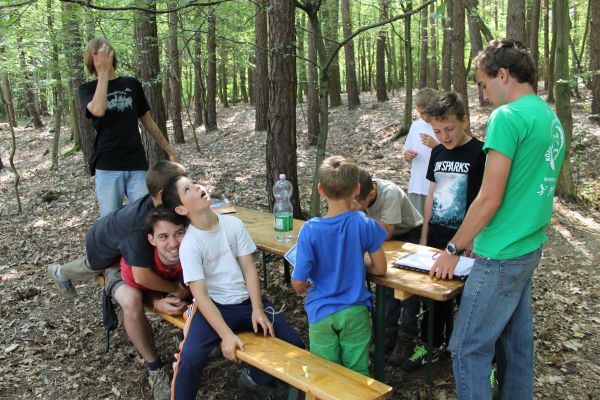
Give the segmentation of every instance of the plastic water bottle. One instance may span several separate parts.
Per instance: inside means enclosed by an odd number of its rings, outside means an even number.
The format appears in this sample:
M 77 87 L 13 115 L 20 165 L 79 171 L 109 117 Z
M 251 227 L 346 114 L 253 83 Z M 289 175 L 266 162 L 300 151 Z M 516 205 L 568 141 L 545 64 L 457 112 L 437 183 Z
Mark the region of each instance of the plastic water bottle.
M 273 193 L 275 198 L 275 202 L 273 210 L 274 216 L 274 228 L 276 240 L 280 242 L 289 242 L 293 240 L 293 208 L 290 200 L 293 189 L 292 184 L 286 180 L 286 175 L 280 173 L 278 182 L 277 180 L 273 187 Z

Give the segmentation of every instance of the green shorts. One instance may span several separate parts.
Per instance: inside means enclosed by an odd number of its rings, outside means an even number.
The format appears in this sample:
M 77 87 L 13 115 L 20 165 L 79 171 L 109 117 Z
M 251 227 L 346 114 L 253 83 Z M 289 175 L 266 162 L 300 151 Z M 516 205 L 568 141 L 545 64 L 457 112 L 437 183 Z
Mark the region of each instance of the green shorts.
M 365 305 L 354 305 L 330 315 L 316 323 L 309 325 L 310 351 L 326 359 L 344 366 L 364 375 L 368 376 L 368 354 L 371 337 L 371 321 L 368 309 Z

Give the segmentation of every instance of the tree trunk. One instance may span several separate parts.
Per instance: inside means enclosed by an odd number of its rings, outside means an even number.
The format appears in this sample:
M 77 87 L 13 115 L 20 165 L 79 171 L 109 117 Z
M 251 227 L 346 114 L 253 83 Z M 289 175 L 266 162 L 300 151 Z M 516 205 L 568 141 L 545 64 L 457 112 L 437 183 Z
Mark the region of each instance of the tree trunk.
M 541 4 L 541 0 L 532 0 L 531 16 L 529 32 L 529 47 L 534 63 L 536 67 L 536 78 L 534 84 L 534 90 L 537 94 L 538 89 L 539 73 L 539 45 L 538 41 L 539 35 L 540 11 Z
M 420 18 L 421 26 L 421 34 L 419 76 L 419 89 L 425 88 L 427 85 L 427 73 L 430 68 L 428 64 L 428 11 L 427 6 L 421 10 L 421 20 Z M 427 2 L 427 0 L 423 0 L 423 4 Z
M 134 11 L 134 27 L 138 66 L 138 75 L 143 87 L 150 109 L 151 115 L 164 136 L 168 140 L 166 125 L 166 116 L 164 102 L 162 96 L 162 89 L 160 81 L 159 48 L 157 32 L 156 14 L 150 12 L 138 11 Z M 142 132 L 142 142 L 144 145 L 149 166 L 153 166 L 156 162 L 168 158 L 167 155 L 152 138 L 148 132 L 143 127 Z M 142 5 L 149 10 L 156 10 L 156 0 L 146 0 Z
M 297 99 L 298 103 L 303 103 L 307 88 L 307 82 L 305 45 L 305 31 L 304 27 L 306 24 L 306 17 L 305 13 L 301 13 L 297 18 L 298 19 L 297 23 L 301 28 L 296 31 L 297 51 L 296 67 L 298 76 L 297 89 L 296 87 L 297 95 Z
M 522 43 L 525 43 L 525 0 L 508 0 L 507 14 L 506 25 L 506 37 L 512 39 L 517 40 Z
M 438 61 L 437 38 L 437 30 L 435 12 L 435 3 L 430 4 L 430 28 L 429 32 L 431 49 L 430 47 L 431 61 L 428 77 L 428 86 L 437 90 L 439 86 Z
M 205 91 L 203 84 L 203 78 L 201 58 L 201 33 L 199 31 L 194 34 L 194 54 L 193 58 L 194 74 L 194 122 L 195 126 L 199 126 L 203 124 L 204 96 Z
M 404 29 L 405 41 L 404 51 L 405 63 L 405 102 L 403 124 L 402 131 L 408 132 L 409 129 L 412 122 L 412 95 L 414 79 L 411 40 L 411 17 L 409 14 L 404 21 L 405 31 Z M 406 13 L 412 10 L 413 3 L 412 0 L 406 2 L 406 6 L 403 6 L 403 11 Z
M 235 54 L 234 52 L 232 71 L 232 103 L 235 104 L 239 102 L 239 90 L 237 80 L 238 79 L 237 75 L 237 65 L 235 61 L 236 59 Z
M 351 110 L 355 109 L 360 103 L 358 84 L 356 74 L 355 62 L 354 45 L 353 41 L 349 41 L 344 47 L 345 62 L 347 95 L 348 101 L 348 109 Z M 350 0 L 341 0 L 342 18 L 343 34 L 344 38 L 349 37 L 352 33 L 352 26 L 350 6 Z
M 549 59 L 548 91 L 546 101 L 552 104 L 555 100 L 555 95 L 554 91 L 555 83 L 555 63 L 557 40 L 557 26 L 556 22 L 558 17 L 556 14 L 556 0 L 552 0 L 552 26 L 551 43 Z
M 48 115 L 48 108 L 46 96 L 40 93 L 40 87 L 38 73 L 38 60 L 34 57 L 30 56 L 29 58 L 31 67 L 31 74 L 33 87 L 34 101 L 34 105 L 38 114 L 41 116 Z
M 544 89 L 548 90 L 549 85 L 550 55 L 550 25 L 549 21 L 550 9 L 550 0 L 544 0 L 544 55 Z
M 576 190 L 572 177 L 570 163 L 570 153 L 573 125 L 573 120 L 570 102 L 569 71 L 569 11 L 568 0 L 556 0 L 555 5 L 556 26 L 557 30 L 556 57 L 555 63 L 556 67 L 555 74 L 557 79 L 556 86 L 556 111 L 564 130 L 565 146 L 565 154 L 563 164 L 560 170 L 558 182 L 556 189 L 556 194 L 562 198 L 568 200 L 573 201 L 577 199 Z
M 213 10 L 208 19 L 207 46 L 208 59 L 207 78 L 207 90 L 205 120 L 205 127 L 206 131 L 217 130 L 216 99 L 216 87 L 217 83 L 216 68 L 216 17 Z
M 454 91 L 458 92 L 461 96 L 463 101 L 466 115 L 469 116 L 469 105 L 467 89 L 466 73 L 464 61 L 465 33 L 465 0 L 453 0 L 454 7 L 453 14 L 453 20 L 451 21 L 453 34 L 452 43 L 452 69 L 453 85 Z
M 292 183 L 293 191 L 291 201 L 294 211 L 294 218 L 302 218 L 297 176 L 296 133 L 296 94 L 295 87 L 296 83 L 295 56 L 295 8 L 294 3 L 288 0 L 271 0 L 269 17 L 270 33 L 270 48 L 280 50 L 271 52 L 271 69 L 269 83 L 269 100 L 266 151 L 266 166 L 267 172 L 266 189 L 269 199 L 269 207 L 271 211 L 274 203 L 272 188 L 280 173 L 285 173 L 287 179 Z
M 169 77 L 171 100 L 170 104 L 171 106 L 170 111 L 173 129 L 174 143 L 184 143 L 185 141 L 181 116 L 182 110 L 182 96 L 181 69 L 179 57 L 178 40 L 177 26 L 178 24 L 178 14 L 175 10 L 174 12 L 169 13 L 169 46 L 168 44 L 170 63 L 170 72 Z M 177 8 L 177 3 L 171 2 L 168 7 L 172 9 Z
M 244 66 L 243 65 L 240 69 L 239 78 L 240 76 L 240 85 L 242 100 L 244 103 L 248 103 L 248 95 L 246 87 L 246 70 Z
M 4 97 L 7 103 L 8 111 L 9 115 L 8 116 L 9 123 L 14 127 L 18 127 L 17 120 L 14 105 L 11 86 L 8 74 L 4 71 L 2 74 L 2 88 L 4 95 Z M 0 55 L 3 49 L 0 48 Z
M 9 129 L 11 136 L 11 148 L 9 156 L 9 165 L 15 177 L 14 186 L 16 202 L 17 202 L 17 210 L 20 214 L 22 211 L 22 207 L 18 184 L 19 186 L 20 176 L 16 167 L 14 163 L 14 157 L 16 150 L 16 137 L 14 129 L 12 125 L 8 124 Z M 3 91 L 0 91 L 0 105 L 3 105 L 5 113 L 8 115 L 9 113 L 7 102 L 4 97 Z M 3 166 L 0 159 L 0 166 L 4 167 Z
M 339 0 L 328 0 L 322 5 L 323 16 L 322 23 L 324 34 L 326 48 L 328 57 L 332 54 L 334 49 L 337 47 L 338 37 L 339 15 Z M 330 107 L 336 107 L 342 105 L 341 92 L 341 81 L 338 55 L 336 54 L 334 60 L 329 68 L 328 73 L 329 73 L 328 88 L 330 103 Z
M 471 47 L 471 51 L 470 58 L 472 59 L 482 50 L 483 46 L 481 35 L 481 30 L 479 20 L 472 16 L 477 13 L 478 4 L 478 0 L 466 0 L 468 7 L 469 11 L 467 14 L 467 19 L 469 28 L 469 32 Z M 481 87 L 478 87 L 478 93 L 479 103 L 482 107 L 484 104 L 483 91 Z
M 596 117 L 596 121 L 600 123 L 600 2 L 590 2 L 590 35 L 589 58 L 589 68 L 592 72 L 591 81 L 591 92 L 592 96 L 591 113 Z
M 447 18 L 442 20 L 443 28 L 443 37 L 442 54 L 443 52 L 442 61 L 442 87 L 444 91 L 450 91 L 452 84 L 452 39 L 453 35 L 450 31 L 450 21 L 453 21 L 454 0 L 447 0 L 446 6 Z
M 249 101 L 251 105 L 255 105 L 254 87 L 254 83 L 255 69 L 253 66 L 255 63 L 255 57 L 251 55 L 249 58 L 248 75 L 248 91 Z
M 221 102 L 224 108 L 229 108 L 228 97 L 228 90 L 227 67 L 227 63 L 228 59 L 227 50 L 223 42 L 220 47 L 220 55 L 221 61 L 220 65 L 221 89 Z
M 255 131 L 263 131 L 267 129 L 267 125 L 269 104 L 269 80 L 267 42 L 268 38 L 267 33 L 267 0 L 256 0 L 256 7 L 255 32 L 256 39 L 254 88 L 255 112 Z
M 52 90 L 54 110 L 54 131 L 52 145 L 51 160 L 51 170 L 56 170 L 58 167 L 58 162 L 59 144 L 61 128 L 62 112 L 63 98 L 59 59 L 59 52 L 58 41 L 54 27 L 52 7 L 52 0 L 47 0 L 47 18 L 48 30 L 50 34 L 51 50 L 51 54 L 50 58 L 52 77 Z
M 27 65 L 25 51 L 22 45 L 22 37 L 17 37 L 17 43 L 20 50 L 20 64 L 24 77 L 24 79 L 22 84 L 26 102 L 26 107 L 33 124 L 36 129 L 40 129 L 44 127 L 42 120 L 35 104 L 35 96 L 34 89 L 32 85 L 32 76 Z
M 385 51 L 386 33 L 384 28 L 380 28 L 377 38 L 376 59 L 376 95 L 378 101 L 388 101 L 389 99 L 386 88 L 385 75 Z M 380 0 L 380 14 L 379 19 L 382 21 L 388 18 L 388 0 Z
M 308 90 L 307 94 L 308 134 L 309 144 L 312 146 L 316 145 L 318 140 L 320 127 L 319 114 L 319 87 L 317 63 L 317 33 L 314 29 L 313 23 L 309 20 L 307 21 L 308 41 Z

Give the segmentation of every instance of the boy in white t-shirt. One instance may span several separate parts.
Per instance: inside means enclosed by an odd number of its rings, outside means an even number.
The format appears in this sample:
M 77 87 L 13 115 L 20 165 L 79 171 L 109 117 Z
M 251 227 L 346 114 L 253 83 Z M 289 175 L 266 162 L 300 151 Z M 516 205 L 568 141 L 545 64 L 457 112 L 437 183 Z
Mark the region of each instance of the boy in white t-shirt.
M 183 179 L 172 179 L 163 193 L 163 204 L 169 209 L 188 218 L 190 223 L 179 249 L 184 281 L 190 287 L 195 300 L 190 307 L 184 330 L 184 336 L 174 369 L 172 388 L 173 399 L 195 399 L 200 386 L 202 372 L 208 361 L 208 353 L 220 340 L 223 355 L 229 360 L 237 361 L 236 350 L 244 348 L 244 343 L 233 331 L 262 331 L 264 335 L 275 336 L 299 347 L 305 347 L 296 332 L 285 320 L 281 314 L 273 313 L 273 317 L 267 318 L 264 309 L 273 309 L 269 301 L 261 296 L 259 279 L 252 254 L 257 249 L 240 218 L 232 216 L 215 214 L 210 207 L 211 199 L 205 188 L 186 177 Z M 267 395 L 266 385 L 275 379 L 271 376 L 255 368 L 243 369 L 238 381 L 240 387 Z
M 426 111 L 427 105 L 439 96 L 439 92 L 431 88 L 425 88 L 420 90 L 416 93 L 414 98 L 416 110 L 420 118 L 414 121 L 411 125 L 403 147 L 403 151 L 404 159 L 411 164 L 411 173 L 407 193 L 410 200 L 417 210 L 423 215 L 424 209 L 424 205 L 429 189 L 429 182 L 426 177 L 429 160 L 432 148 L 438 144 L 434 132 L 430 123 L 430 118 Z

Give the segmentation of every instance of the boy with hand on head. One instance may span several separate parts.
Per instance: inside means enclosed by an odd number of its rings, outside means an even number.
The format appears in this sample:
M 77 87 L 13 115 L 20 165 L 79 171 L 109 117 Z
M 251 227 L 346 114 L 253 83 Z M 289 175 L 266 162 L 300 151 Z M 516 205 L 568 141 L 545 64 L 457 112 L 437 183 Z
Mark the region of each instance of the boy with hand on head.
M 411 172 L 407 192 L 409 198 L 421 215 L 423 215 L 425 199 L 426 199 L 429 187 L 429 183 L 426 178 L 427 169 L 432 148 L 436 146 L 438 143 L 430 123 L 430 117 L 427 111 L 427 105 L 441 95 L 437 90 L 430 88 L 425 88 L 417 91 L 414 98 L 416 110 L 419 116 L 411 125 L 403 147 L 403 153 L 405 161 L 411 164 Z
M 275 312 L 270 302 L 261 296 L 259 279 L 252 255 L 257 249 L 240 219 L 234 216 L 217 214 L 210 208 L 211 200 L 206 188 L 185 177 L 176 177 L 170 181 L 163 195 L 164 204 L 168 209 L 186 217 L 191 222 L 180 245 L 180 256 L 185 284 L 189 285 L 195 300 L 190 307 L 184 329 L 184 337 L 175 365 L 172 385 L 173 399 L 195 399 L 201 383 L 203 369 L 207 363 L 209 353 L 220 340 L 223 355 L 230 360 L 237 361 L 236 350 L 244 348 L 244 344 L 234 331 L 253 331 L 279 338 L 299 347 L 304 347 L 300 337 L 281 315 Z M 244 389 L 255 391 L 267 395 L 268 391 L 266 385 L 275 379 L 271 376 L 253 367 L 243 370 L 237 382 Z M 265 314 L 265 309 L 271 309 L 271 321 Z
M 366 273 L 383 276 L 387 271 L 386 258 L 381 247 L 388 233 L 375 221 L 365 216 L 363 212 L 353 211 L 351 207 L 355 197 L 359 192 L 358 168 L 354 162 L 343 157 L 333 156 L 324 160 L 320 167 L 318 190 L 321 196 L 327 196 L 328 210 L 324 217 L 314 217 L 304 224 L 298 238 L 296 263 L 292 275 L 292 285 L 298 294 L 307 292 L 305 307 L 308 316 L 310 347 L 310 352 L 368 376 L 368 356 L 371 331 L 369 309 L 372 305 L 372 294 L 366 289 Z M 365 266 L 364 253 L 369 252 L 370 262 Z
M 482 150 L 483 143 L 466 132 L 469 122 L 465 112 L 463 102 L 457 93 L 447 92 L 427 105 L 427 111 L 436 136 L 440 144 L 432 149 L 427 175 L 430 184 L 429 191 L 425 204 L 423 227 L 419 244 L 437 248 L 444 248 L 460 226 L 468 209 L 478 193 L 481 186 L 485 164 L 485 154 Z M 444 341 L 444 328 L 448 331 L 448 322 L 452 316 L 452 301 L 440 302 L 434 301 L 433 350 L 424 345 L 417 345 L 412 355 L 401 364 L 401 368 L 409 373 L 424 364 L 428 351 L 433 351 L 434 360 L 437 360 L 437 351 Z M 426 315 L 422 320 L 421 329 L 421 339 L 427 344 L 428 320 Z
M 360 191 L 356 199 L 357 207 L 382 226 L 388 233 L 386 240 L 398 240 L 418 244 L 420 236 L 423 219 L 421 215 L 401 188 L 391 181 L 371 177 L 368 171 L 359 167 L 359 175 Z M 385 321 L 386 331 L 384 348 L 386 352 L 394 350 L 390 359 L 392 364 L 413 348 L 413 342 L 417 335 L 418 326 L 417 321 L 420 303 L 414 296 L 402 302 L 394 298 L 392 288 L 384 288 L 386 301 L 385 312 Z M 399 319 L 402 313 L 402 323 L 399 327 Z

